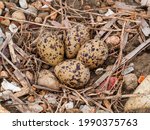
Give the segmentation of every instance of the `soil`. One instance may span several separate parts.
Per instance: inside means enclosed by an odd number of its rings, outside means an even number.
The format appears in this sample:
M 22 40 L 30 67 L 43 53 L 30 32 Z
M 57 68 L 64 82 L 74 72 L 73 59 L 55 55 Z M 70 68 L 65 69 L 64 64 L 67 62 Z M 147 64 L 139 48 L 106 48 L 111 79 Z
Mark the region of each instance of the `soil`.
M 146 76 L 150 74 L 150 54 L 145 52 L 141 54 L 137 56 L 135 56 L 137 57 L 133 59 L 132 63 L 134 63 L 135 67 L 134 65 L 135 70 L 134 73 L 139 77 L 141 75 L 142 75 Z

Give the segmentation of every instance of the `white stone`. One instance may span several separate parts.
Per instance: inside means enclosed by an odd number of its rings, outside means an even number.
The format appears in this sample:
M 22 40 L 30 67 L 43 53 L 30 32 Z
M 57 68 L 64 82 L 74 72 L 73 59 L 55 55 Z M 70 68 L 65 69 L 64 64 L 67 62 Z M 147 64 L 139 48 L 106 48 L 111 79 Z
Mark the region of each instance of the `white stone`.
M 12 33 L 16 33 L 18 31 L 18 27 L 14 24 L 13 23 L 9 25 L 9 29 Z
M 136 89 L 136 90 L 132 93 L 140 96 L 134 97 L 129 98 L 125 105 L 124 110 L 126 111 L 124 112 L 133 111 L 135 110 L 138 111 L 149 109 L 150 109 L 150 75 L 148 75 L 144 80 Z
M 71 102 L 67 102 L 69 103 L 65 104 L 65 108 L 68 109 L 72 109 L 74 106 L 73 102 L 69 101 Z
M 25 0 L 19 0 L 19 4 L 21 8 L 26 9 L 28 6 L 27 1 Z
M 8 82 L 5 78 L 1 84 L 3 89 L 5 90 L 9 90 L 13 92 L 15 92 L 22 91 L 20 90 L 22 89 L 17 86 L 9 82 Z

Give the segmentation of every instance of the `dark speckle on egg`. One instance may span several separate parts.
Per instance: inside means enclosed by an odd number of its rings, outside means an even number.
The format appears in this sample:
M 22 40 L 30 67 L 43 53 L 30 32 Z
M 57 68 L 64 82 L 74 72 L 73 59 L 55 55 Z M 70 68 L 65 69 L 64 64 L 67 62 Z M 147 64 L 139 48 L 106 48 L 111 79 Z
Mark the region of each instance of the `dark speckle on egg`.
M 69 58 L 75 58 L 77 54 L 79 49 L 80 49 L 81 45 L 83 45 L 85 42 L 86 41 L 90 39 L 89 33 L 89 29 L 85 26 L 82 24 L 78 24 L 76 25 L 67 31 L 67 36 L 65 42 L 65 47 L 66 57 Z
M 64 45 L 57 36 L 54 35 L 49 32 L 45 32 L 39 39 L 37 45 L 37 49 L 39 54 L 42 59 L 43 60 L 48 63 L 52 66 L 54 66 L 61 62 L 62 60 L 63 62 L 64 56 Z
M 94 69 L 98 67 L 103 64 L 106 59 L 108 55 L 108 49 L 105 43 L 98 39 L 93 39 L 89 41 L 88 41 L 82 46 L 81 47 L 79 51 L 77 56 L 77 60 L 79 60 L 83 63 L 84 63 L 85 66 L 91 68 L 89 69 Z
M 81 61 L 76 60 L 74 59 L 70 59 L 72 60 L 67 60 L 60 63 L 56 66 L 55 65 L 54 71 L 56 76 L 62 83 L 67 85 L 69 87 L 76 88 L 80 88 L 87 84 L 88 80 L 89 82 L 90 77 L 90 73 L 89 69 L 84 66 L 81 62 Z

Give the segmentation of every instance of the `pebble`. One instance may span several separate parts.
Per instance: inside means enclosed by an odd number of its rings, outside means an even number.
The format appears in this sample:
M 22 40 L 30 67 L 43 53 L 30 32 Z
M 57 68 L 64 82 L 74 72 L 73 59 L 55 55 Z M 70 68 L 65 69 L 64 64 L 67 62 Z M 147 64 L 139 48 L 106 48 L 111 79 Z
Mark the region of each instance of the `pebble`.
M 100 16 L 97 16 L 96 21 L 98 22 L 102 22 L 103 20 L 104 19 Z
M 9 26 L 10 24 L 10 20 L 6 19 L 2 21 L 1 20 L 1 24 L 6 25 L 4 26 Z
M 74 106 L 73 102 L 69 101 L 71 102 L 66 103 L 65 106 L 66 109 L 72 109 Z
M 2 14 L 3 10 L 1 8 L 0 11 L 0 17 Z
M 148 75 L 144 80 L 136 89 L 133 93 L 133 94 L 137 94 L 138 95 L 139 93 L 139 96 L 135 97 L 130 97 L 126 103 L 124 109 L 125 112 L 134 112 L 132 111 L 136 112 L 134 111 L 139 112 L 143 112 L 147 110 L 150 110 L 150 75 Z M 140 97 L 140 94 L 144 94 L 142 95 Z
M 128 74 L 123 76 L 123 77 L 125 85 L 126 90 L 133 90 L 137 87 L 138 83 L 138 80 L 136 75 L 132 73 Z
M 107 9 L 109 10 L 105 13 L 105 16 L 110 16 L 114 14 L 114 13 L 111 9 Z
M 38 12 L 36 8 L 34 6 L 30 5 L 29 4 L 28 9 L 25 10 L 31 13 L 30 14 L 32 13 L 34 16 L 37 16 L 37 12 Z
M 103 68 L 99 68 L 95 70 L 95 74 L 97 75 L 101 75 L 104 71 L 104 69 Z
M 61 89 L 57 86 L 59 86 L 59 83 L 57 79 L 53 74 L 51 71 L 44 69 L 40 71 L 39 74 L 38 81 L 38 85 L 40 85 L 54 90 L 58 90 Z
M 43 21 L 41 17 L 36 17 L 34 21 L 37 23 L 42 23 L 42 21 Z
M 4 4 L 1 0 L 0 3 L 0 9 L 4 9 Z
M 106 39 L 106 43 L 110 45 L 115 46 L 119 44 L 120 40 L 121 39 L 117 36 L 111 35 L 113 36 L 110 36 Z
M 0 29 L 0 37 L 5 38 L 5 34 L 3 32 L 1 28 Z
M 21 8 L 26 9 L 28 6 L 27 1 L 25 0 L 19 0 L 19 4 Z
M 12 18 L 20 20 L 26 20 L 25 14 L 21 11 L 18 10 L 16 11 L 12 14 Z
M 18 31 L 18 27 L 13 23 L 12 23 L 9 25 L 9 29 L 12 33 L 16 33 Z
M 40 10 L 42 6 L 42 3 L 39 1 L 37 1 L 31 4 L 37 9 Z
M 86 105 L 81 105 L 80 107 L 80 111 L 82 111 L 84 113 L 89 113 L 93 112 L 93 108 Z
M 3 44 L 4 38 L 0 37 L 0 46 Z
M 42 110 L 43 112 L 43 107 L 38 104 L 29 104 L 28 106 L 31 111 L 37 113 L 41 112 Z
M 8 74 L 7 71 L 1 71 L 0 74 L 0 78 L 8 78 Z
M 51 93 L 44 95 L 44 98 L 49 102 L 47 103 L 52 104 L 56 106 L 58 105 L 57 98 L 57 96 Z

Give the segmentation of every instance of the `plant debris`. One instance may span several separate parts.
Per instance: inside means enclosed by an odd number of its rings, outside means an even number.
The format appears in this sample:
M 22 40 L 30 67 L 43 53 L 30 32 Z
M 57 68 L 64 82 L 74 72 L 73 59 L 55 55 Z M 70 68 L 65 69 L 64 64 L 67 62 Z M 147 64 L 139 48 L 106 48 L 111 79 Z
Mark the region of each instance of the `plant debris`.
M 114 0 L 93 0 L 89 1 L 85 0 L 35 0 L 37 1 L 21 0 L 11 1 L 0 1 L 0 102 L 0 112 L 13 112 L 60 113 L 73 112 L 94 113 L 98 112 L 102 113 L 109 112 L 133 112 L 131 111 L 141 112 L 150 111 L 150 106 L 148 82 L 150 70 L 149 64 L 150 44 L 150 5 L 149 0 L 137 0 L 133 1 L 125 0 L 120 1 Z M 144 102 L 148 106 L 143 106 Z M 145 89 L 145 84 L 147 84 Z

